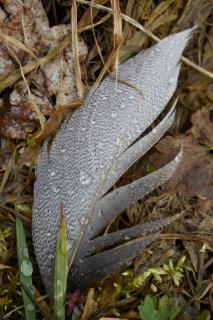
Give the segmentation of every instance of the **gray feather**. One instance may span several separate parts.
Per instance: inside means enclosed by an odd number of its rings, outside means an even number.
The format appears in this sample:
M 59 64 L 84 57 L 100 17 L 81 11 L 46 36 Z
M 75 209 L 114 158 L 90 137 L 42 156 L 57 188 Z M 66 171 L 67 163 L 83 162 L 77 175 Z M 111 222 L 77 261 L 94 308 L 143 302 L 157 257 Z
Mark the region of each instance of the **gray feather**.
M 37 163 L 32 225 L 33 241 L 36 255 L 45 286 L 50 290 L 52 286 L 52 280 L 56 240 L 60 219 L 60 207 L 63 202 L 69 247 L 69 255 L 72 262 L 90 223 L 99 199 L 106 190 L 106 186 L 115 182 L 111 178 L 118 159 L 152 123 L 162 111 L 165 105 L 171 97 L 176 87 L 179 70 L 179 61 L 183 50 L 192 31 L 188 30 L 168 37 L 154 46 L 119 66 L 118 77 L 132 85 L 130 87 L 122 82 L 116 83 L 111 77 L 107 77 L 88 97 L 80 108 L 75 111 L 72 117 L 68 117 L 53 140 L 49 153 L 45 142 L 42 148 Z M 150 181 L 153 188 L 160 184 L 155 184 Z
M 178 214 L 164 219 L 157 220 L 153 222 L 141 224 L 111 233 L 95 238 L 94 240 L 88 241 L 81 245 L 80 255 L 79 253 L 77 258 L 81 259 L 93 254 L 98 250 L 100 250 L 109 246 L 111 246 L 118 242 L 126 240 L 130 240 L 132 238 L 136 237 L 141 236 L 145 234 L 158 231 L 160 229 L 164 228 L 168 225 L 174 222 L 182 215 Z
M 173 106 L 168 113 L 158 125 L 154 129 L 123 152 L 114 162 L 109 172 L 105 182 L 105 188 L 103 191 L 103 193 L 107 192 L 112 186 L 126 171 L 156 143 L 164 134 L 168 130 L 172 124 L 174 120 L 175 115 L 174 111 L 175 105 L 176 107 L 177 99 Z
M 117 247 L 107 251 L 102 252 L 94 256 L 81 260 L 78 264 L 74 266 L 74 270 L 76 270 L 76 274 L 73 270 L 73 277 L 71 281 L 72 288 L 79 287 L 89 287 L 94 284 L 94 282 L 103 278 L 107 276 L 123 265 L 126 262 L 131 259 L 134 259 L 137 255 L 140 252 L 158 238 L 160 233 L 156 233 L 152 235 L 141 239 L 137 239 L 133 241 Z
M 175 159 L 165 166 L 154 172 L 131 183 L 125 186 L 119 188 L 107 194 L 102 198 L 98 201 L 96 209 L 91 219 L 90 228 L 87 235 L 89 239 L 91 238 L 107 225 L 107 224 L 118 216 L 122 212 L 127 208 L 132 205 L 137 201 L 145 196 L 159 186 L 167 181 L 172 175 L 176 169 L 182 154 L 182 150 L 176 157 Z

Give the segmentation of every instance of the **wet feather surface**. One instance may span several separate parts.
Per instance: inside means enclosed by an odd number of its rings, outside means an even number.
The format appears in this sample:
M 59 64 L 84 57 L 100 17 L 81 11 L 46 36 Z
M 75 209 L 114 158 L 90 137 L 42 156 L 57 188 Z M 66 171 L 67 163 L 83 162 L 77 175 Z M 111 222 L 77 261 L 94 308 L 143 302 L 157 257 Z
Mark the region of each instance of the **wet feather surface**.
M 109 250 L 87 258 L 79 255 L 85 239 L 90 239 L 113 218 L 136 201 L 170 178 L 179 161 L 179 156 L 165 167 L 152 174 L 133 182 L 132 186 L 126 186 L 116 190 L 117 194 L 113 201 L 109 199 L 111 193 L 103 196 L 125 171 L 161 137 L 171 124 L 173 117 L 172 110 L 160 124 L 141 140 L 136 141 L 160 114 L 176 89 L 179 72 L 179 60 L 191 33 L 191 29 L 168 37 L 156 45 L 140 53 L 119 66 L 118 73 L 118 79 L 128 82 L 131 87 L 121 82 L 116 83 L 110 76 L 106 77 L 100 85 L 88 95 L 83 105 L 75 111 L 72 117 L 68 117 L 59 130 L 52 143 L 50 152 L 48 152 L 46 141 L 41 149 L 36 170 L 36 180 L 34 190 L 34 198 L 32 228 L 34 247 L 40 270 L 46 287 L 51 292 L 56 238 L 60 221 L 60 207 L 63 202 L 69 249 L 70 262 L 78 269 L 74 282 L 84 286 L 87 279 L 90 284 L 95 280 L 107 275 L 127 260 L 134 257 L 137 253 L 156 239 L 158 233 L 141 240 L 136 240 L 129 244 Z M 88 275 L 82 269 L 86 270 L 88 265 L 92 265 Z M 105 267 L 101 260 L 105 261 L 109 260 L 109 264 Z M 101 217 L 97 215 L 105 210 Z

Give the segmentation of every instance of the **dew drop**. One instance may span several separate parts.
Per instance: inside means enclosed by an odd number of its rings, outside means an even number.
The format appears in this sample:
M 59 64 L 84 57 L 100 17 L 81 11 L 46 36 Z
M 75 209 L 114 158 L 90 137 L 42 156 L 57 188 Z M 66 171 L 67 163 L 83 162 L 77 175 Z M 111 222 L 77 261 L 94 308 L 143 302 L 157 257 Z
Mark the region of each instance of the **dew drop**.
M 168 82 L 170 85 L 174 83 L 174 79 L 172 78 L 170 78 Z
M 125 240 L 129 240 L 131 238 L 129 236 L 125 236 Z
M 99 211 L 98 214 L 99 217 L 101 218 L 103 214 L 103 212 L 101 211 Z
M 47 232 L 47 237 L 50 237 L 51 235 L 51 233 L 49 232 Z
M 28 250 L 29 249 L 25 248 L 23 250 L 23 256 L 27 258 L 29 258 Z
M 92 126 L 93 125 L 95 124 L 95 120 L 93 118 L 91 121 Z
M 155 135 L 157 133 L 157 129 L 155 128 L 153 128 L 152 133 Z
M 57 280 L 57 286 L 60 287 L 61 287 L 62 284 L 60 280 Z
M 116 118 L 117 114 L 116 112 L 112 112 L 111 115 L 112 118 Z
M 29 311 L 33 311 L 35 308 L 33 304 L 27 304 L 26 309 Z
M 67 241 L 62 241 L 61 246 L 61 253 L 65 256 L 67 256 L 68 248 L 68 246 Z
M 26 260 L 22 260 L 24 261 L 21 263 L 21 271 L 24 276 L 31 276 L 33 271 L 33 268 L 31 262 Z
M 66 151 L 66 149 L 65 148 L 61 148 L 60 151 L 61 153 L 65 153 Z
M 80 182 L 84 185 L 88 185 L 91 181 L 91 179 L 89 175 L 83 172 L 81 172 L 80 177 Z
M 53 170 L 50 174 L 53 178 L 56 174 Z
M 121 144 L 121 139 L 119 138 L 117 138 L 116 143 L 117 146 L 120 146 Z
M 81 129 L 83 132 L 87 130 L 85 129 L 87 128 L 83 127 Z

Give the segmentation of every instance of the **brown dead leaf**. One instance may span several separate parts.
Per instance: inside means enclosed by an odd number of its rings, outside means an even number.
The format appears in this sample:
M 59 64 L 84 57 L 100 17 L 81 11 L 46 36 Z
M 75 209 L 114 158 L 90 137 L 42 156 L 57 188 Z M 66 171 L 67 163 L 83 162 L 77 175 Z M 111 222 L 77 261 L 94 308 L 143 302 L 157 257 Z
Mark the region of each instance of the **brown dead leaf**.
M 81 315 L 81 320 L 88 320 L 92 314 L 93 313 L 97 310 L 96 309 L 97 305 L 94 299 L 94 288 L 90 288 L 88 294 L 87 293 L 86 303 L 84 309 L 82 317 Z
M 62 52 L 33 72 L 27 74 L 26 79 L 29 85 L 30 95 L 23 80 L 18 80 L 12 90 L 7 91 L 2 97 L 2 104 L 7 106 L 4 109 L 0 108 L 0 135 L 8 138 L 17 139 L 15 138 L 24 139 L 27 137 L 27 133 L 32 132 L 39 127 L 38 114 L 35 110 L 35 104 L 45 117 L 49 117 L 57 106 L 69 104 L 76 96 L 75 71 L 71 46 L 67 46 Z M 62 40 L 70 34 L 70 25 L 60 25 L 49 28 L 49 22 L 40 0 L 34 0 L 32 3 L 26 0 L 15 2 L 12 0 L 5 0 L 4 7 L 0 8 L 0 26 L 1 30 L 6 36 L 0 38 L 0 77 L 10 73 L 19 67 L 13 56 L 16 56 L 23 66 L 37 58 L 41 58 L 60 44 Z M 78 40 L 78 53 L 80 62 L 84 61 L 87 53 L 87 49 L 82 39 Z
M 159 167 L 165 164 L 173 158 L 180 148 L 182 143 L 184 150 L 182 160 L 176 172 L 166 185 L 166 190 L 177 191 L 180 195 L 188 197 L 191 196 L 196 196 L 210 200 L 213 200 L 213 143 L 213 108 L 198 110 L 191 118 L 192 125 L 191 129 L 187 131 L 185 135 L 178 135 L 175 137 L 167 136 L 157 144 L 156 148 L 158 152 L 151 156 L 151 160 L 156 167 Z

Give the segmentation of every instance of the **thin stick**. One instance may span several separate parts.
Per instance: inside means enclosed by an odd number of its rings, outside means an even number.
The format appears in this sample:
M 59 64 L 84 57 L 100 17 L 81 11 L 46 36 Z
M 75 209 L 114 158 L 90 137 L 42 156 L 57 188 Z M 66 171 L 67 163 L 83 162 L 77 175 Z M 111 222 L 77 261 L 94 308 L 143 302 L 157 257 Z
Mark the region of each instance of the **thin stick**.
M 135 20 L 128 16 L 124 14 L 121 14 L 122 19 L 127 22 L 134 26 L 143 32 L 157 42 L 158 42 L 162 39 L 159 38 L 155 35 L 149 30 L 147 29 Z M 181 58 L 182 61 L 199 72 L 212 79 L 213 79 L 213 73 L 210 71 L 198 65 L 187 58 L 183 56 Z M 104 5 L 95 4 L 94 2 L 93 7 L 94 7 L 98 9 L 103 10 L 113 15 L 113 11 L 111 8 L 103 6 Z M 85 4 L 90 5 L 90 1 L 84 0 L 76 0 L 77 2 Z
M 81 98 L 83 98 L 84 94 L 84 89 L 81 77 L 81 71 L 79 59 L 78 37 L 77 26 L 77 11 L 76 0 L 72 0 L 71 13 L 71 18 L 72 34 L 71 47 L 72 45 L 73 58 L 75 71 L 76 79 L 76 84 L 78 95 Z

